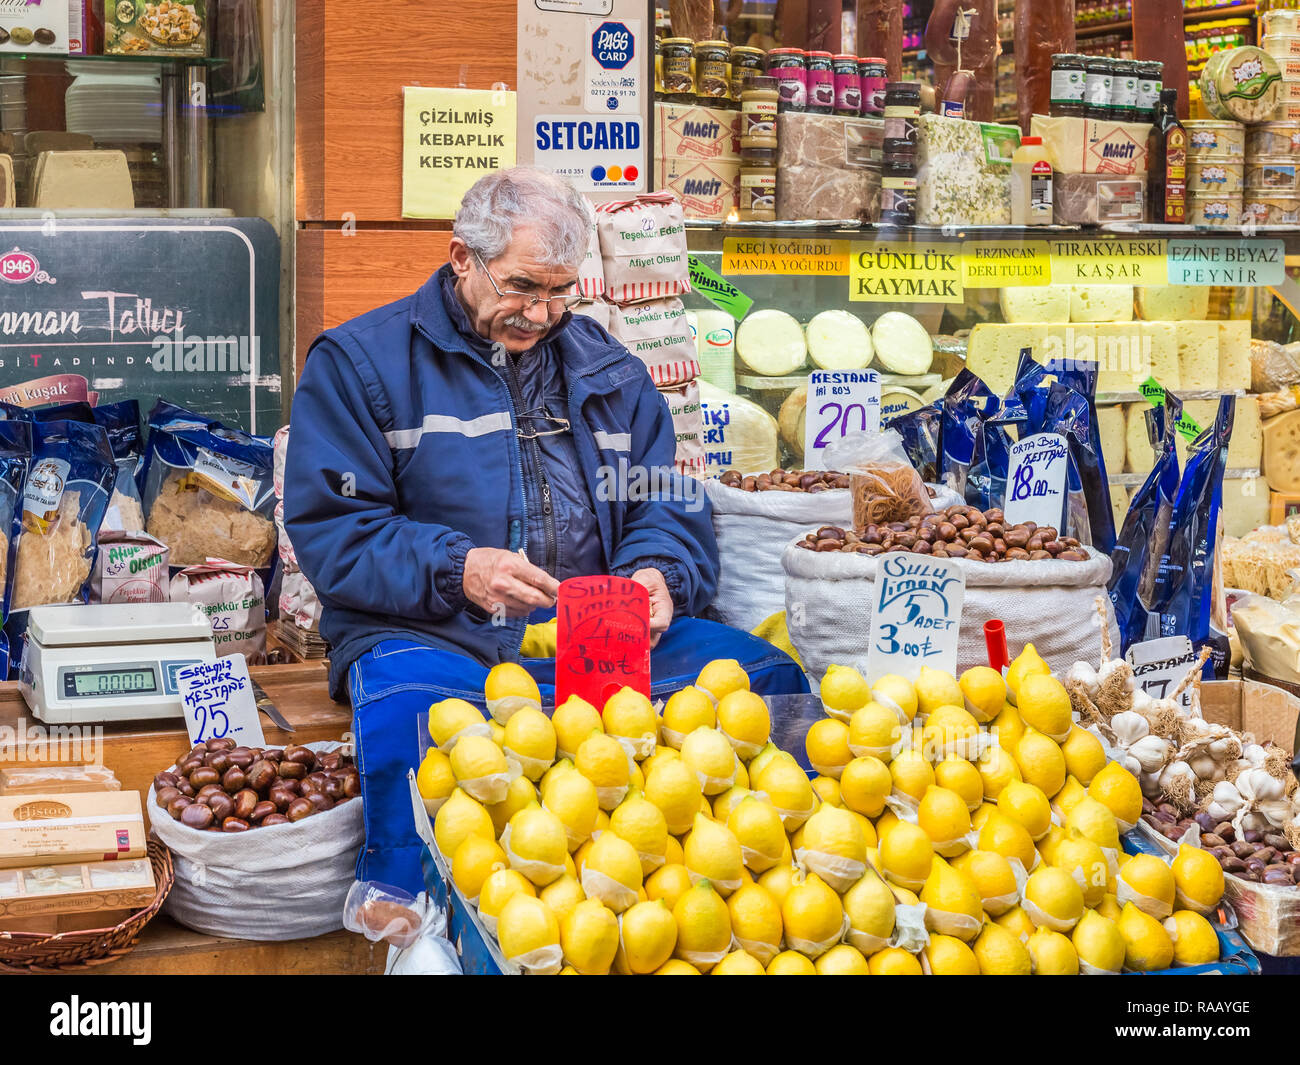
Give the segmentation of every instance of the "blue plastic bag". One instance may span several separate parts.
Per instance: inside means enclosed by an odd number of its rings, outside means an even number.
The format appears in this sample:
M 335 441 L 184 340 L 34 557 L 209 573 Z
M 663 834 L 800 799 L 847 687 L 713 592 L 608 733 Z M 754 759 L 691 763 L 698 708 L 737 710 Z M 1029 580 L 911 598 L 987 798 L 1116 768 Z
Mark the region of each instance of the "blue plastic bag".
M 900 415 L 885 422 L 882 428 L 896 430 L 902 438 L 904 450 L 910 463 L 926 483 L 936 483 L 939 479 L 939 446 L 942 418 L 941 404 L 935 403 Z
M 32 451 L 32 424 L 25 420 L 0 420 L 0 528 L 6 533 L 3 551 L 4 580 L 0 584 L 0 616 L 8 618 L 16 564 L 18 544 L 22 527 L 22 504 L 23 491 Z M 6 633 L 0 627 L 0 678 L 9 674 L 9 642 Z

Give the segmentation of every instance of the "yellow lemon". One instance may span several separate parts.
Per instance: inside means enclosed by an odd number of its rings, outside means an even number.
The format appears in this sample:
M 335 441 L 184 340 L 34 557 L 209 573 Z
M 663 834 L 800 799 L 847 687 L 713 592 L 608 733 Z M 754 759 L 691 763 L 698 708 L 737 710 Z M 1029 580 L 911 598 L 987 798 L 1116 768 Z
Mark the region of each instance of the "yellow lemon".
M 1038 787 L 1046 795 L 1054 795 L 1064 785 L 1066 774 L 1065 762 L 1059 746 L 1053 740 L 1034 729 L 1027 727 L 1015 749 L 1015 758 L 1023 780 Z
M 1032 975 L 1031 957 L 1027 948 L 1016 935 L 994 922 L 987 922 L 971 947 L 982 975 Z
M 766 970 L 767 975 L 817 975 L 817 971 L 813 963 L 803 955 L 795 951 L 786 950 L 780 953 L 771 961 Z
M 495 720 L 489 721 L 490 739 L 495 745 L 500 748 L 504 746 L 505 738 L 505 727 Z
M 890 764 L 890 769 L 894 791 L 909 798 L 918 804 L 926 792 L 935 782 L 934 770 L 929 761 L 918 750 L 910 749 L 899 753 Z
M 994 721 L 991 729 L 997 737 L 1000 745 L 1009 752 L 1013 751 L 1024 733 L 1025 724 L 1013 706 L 1008 703 Z
M 801 828 L 803 834 L 801 852 L 798 856 L 805 868 L 819 876 L 836 892 L 846 891 L 863 875 L 865 868 L 867 841 L 859 822 L 850 811 L 823 804 Z
M 751 795 L 738 803 L 729 816 L 727 822 L 728 827 L 740 846 L 744 865 L 755 873 L 762 873 L 776 865 L 780 861 L 786 845 L 785 833 L 780 815 L 768 801 Z
M 700 970 L 686 962 L 674 958 L 668 961 L 653 973 L 655 975 L 701 975 Z
M 492 804 L 486 807 L 492 822 L 495 834 L 499 837 L 514 814 L 531 803 L 538 801 L 538 790 L 527 777 L 520 775 L 510 782 L 505 798 L 500 802 Z
M 827 714 L 846 722 L 855 710 L 863 706 L 871 699 L 870 687 L 859 671 L 854 668 L 831 664 L 820 683 L 820 695 Z
M 885 948 L 894 929 L 896 898 L 887 885 L 869 868 L 861 878 L 843 894 L 842 904 L 850 923 L 845 939 L 867 957 Z
M 451 860 L 464 839 L 471 835 L 477 835 L 490 840 L 496 839 L 491 818 L 484 807 L 457 787 L 439 809 L 434 822 L 435 841 L 444 858 Z
M 1119 905 L 1115 894 L 1109 892 L 1103 896 L 1102 902 L 1096 907 L 1097 912 L 1113 922 L 1117 923 L 1121 915 L 1121 909 Z
M 672 694 L 664 707 L 661 725 L 663 744 L 673 749 L 679 749 L 685 737 L 697 728 L 713 728 L 718 723 L 713 699 L 701 689 L 692 685 Z
M 1209 964 L 1219 960 L 1219 943 L 1213 927 L 1202 915 L 1189 910 L 1177 910 L 1164 923 L 1164 927 L 1173 942 L 1173 961 L 1176 966 L 1187 966 Z
M 571 759 L 575 757 L 579 746 L 593 731 L 603 731 L 603 723 L 598 710 L 590 704 L 576 695 L 571 695 L 562 705 L 556 708 L 551 720 L 557 736 L 557 751 L 560 756 Z
M 537 892 L 539 898 L 549 906 L 561 921 L 567 913 L 586 898 L 579 882 L 573 874 L 567 872 Z
M 870 970 L 867 960 L 859 951 L 849 944 L 842 943 L 833 947 L 817 959 L 815 968 L 818 975 L 870 975 Z
M 510 782 L 507 776 L 509 769 L 504 753 L 491 739 L 474 735 L 466 735 L 457 743 L 450 756 L 450 764 L 459 786 L 473 798 L 483 803 L 495 803 L 504 800 L 508 791 Z
M 792 832 L 811 816 L 817 805 L 817 798 L 805 773 L 789 754 L 771 758 L 754 781 L 755 789 L 766 793 L 781 817 L 787 832 Z
M 810 764 L 817 773 L 837 779 L 853 756 L 849 749 L 849 727 L 844 722 L 834 718 L 824 718 L 817 721 L 809 728 L 805 740 L 805 748 Z
M 950 674 L 923 665 L 914 684 L 919 714 L 931 714 L 941 706 L 954 705 L 959 707 L 963 705 L 964 699 L 962 691 L 955 678 Z
M 644 694 L 625 686 L 607 700 L 603 712 L 604 731 L 610 736 L 617 737 L 638 761 L 651 756 L 657 744 L 659 724 L 652 704 Z
M 1035 929 L 1035 925 L 1022 906 L 1016 905 L 994 919 L 994 923 L 1010 932 L 1021 942 L 1026 942 Z
M 980 931 L 984 916 L 981 897 L 970 879 L 938 856 L 933 861 L 931 873 L 919 895 L 920 899 L 927 907 L 925 918 L 927 928 L 934 932 L 969 941 Z
M 431 748 L 422 761 L 417 771 L 416 784 L 429 816 L 434 816 L 456 787 L 456 780 L 448 757 L 438 749 Z
M 1115 816 L 1108 807 L 1089 796 L 1079 801 L 1069 813 L 1066 820 L 1066 829 L 1090 839 L 1104 850 L 1119 852 L 1119 834 Z
M 1007 817 L 999 811 L 995 810 L 988 816 L 979 832 L 978 841 L 979 849 L 996 852 L 1009 859 L 1014 858 L 1020 861 L 1027 871 L 1032 869 L 1038 857 L 1031 839 L 1023 826 Z
M 945 857 L 953 857 L 969 849 L 969 841 L 965 838 L 972 828 L 968 807 L 963 799 L 956 792 L 933 784 L 926 791 L 918 806 L 918 824 L 931 840 L 936 853 Z
M 596 788 L 599 806 L 608 811 L 614 809 L 623 799 L 630 784 L 629 758 L 625 749 L 614 736 L 600 732 L 592 732 L 579 746 L 574 764 L 579 773 L 588 778 Z
M 597 826 L 599 810 L 597 787 L 582 772 L 570 771 L 552 778 L 542 786 L 542 804 L 558 817 L 565 829 L 568 849 L 574 851 L 591 837 Z
M 979 807 L 984 797 L 984 785 L 977 768 L 971 761 L 952 755 L 934 765 L 935 781 L 937 785 L 952 791 L 959 795 L 967 805 L 968 811 L 972 812 Z
M 696 966 L 705 973 L 719 962 L 730 949 L 732 936 L 729 910 L 724 900 L 707 880 L 701 880 L 679 898 L 672 911 L 677 927 L 677 936 L 674 952 L 675 956 Z
M 670 835 L 681 835 L 689 831 L 702 800 L 702 792 L 696 773 L 681 759 L 659 763 L 647 777 L 644 792 L 645 798 L 660 808 L 665 817 Z
M 908 724 L 918 713 L 918 697 L 915 689 L 909 681 L 897 674 L 887 674 L 876 681 L 871 690 L 872 699 L 895 712 L 897 718 L 901 724 Z
M 465 700 L 452 698 L 432 704 L 429 709 L 428 729 L 433 742 L 448 755 L 461 735 L 474 734 L 487 737 L 489 733 L 486 721 L 481 711 Z
M 621 919 L 621 956 L 629 973 L 640 975 L 654 972 L 667 963 L 672 954 L 677 938 L 677 927 L 670 904 L 661 899 L 637 903 L 624 912 Z
M 1069 696 L 1061 682 L 1046 674 L 1030 674 L 1022 680 L 1017 697 L 1017 712 L 1026 726 L 1031 727 L 1058 742 L 1065 741 L 1072 728 L 1072 705 Z
M 496 935 L 497 919 L 507 902 L 517 894 L 536 896 L 536 891 L 532 884 L 518 872 L 512 869 L 501 869 L 490 874 L 481 886 L 479 897 L 479 915 L 490 933 Z
M 666 862 L 668 832 L 665 818 L 659 808 L 646 800 L 640 792 L 632 792 L 610 815 L 610 829 L 633 846 L 640 858 L 643 875 L 648 876 Z
M 1072 941 L 1063 934 L 1041 926 L 1030 937 L 1026 946 L 1030 954 L 1034 975 L 1077 975 L 1079 971 L 1079 958 Z
M 878 816 L 883 812 L 885 799 L 892 788 L 892 776 L 887 765 L 877 757 L 855 757 L 845 768 L 840 779 L 840 789 L 841 801 L 845 807 L 871 819 Z
M 505 853 L 497 843 L 477 835 L 469 835 L 461 844 L 453 857 L 451 869 L 453 881 L 467 899 L 474 900 L 479 896 L 483 883 L 491 873 L 508 865 Z
M 819 876 L 811 874 L 801 881 L 795 880 L 781 905 L 782 921 L 787 945 L 814 959 L 839 940 L 843 930 L 844 912 L 839 897 Z
M 1122 969 L 1125 956 L 1125 942 L 1114 920 L 1094 910 L 1088 910 L 1082 916 L 1072 933 L 1071 937 L 1081 968 L 1095 974 L 1117 973 Z
M 765 966 L 780 952 L 783 932 L 781 906 L 767 889 L 758 884 L 747 884 L 731 895 L 727 901 L 732 931 L 738 945 Z
M 759 877 L 758 883 L 770 892 L 779 904 L 783 902 L 794 882 L 795 869 L 792 864 L 783 863 L 768 870 Z
M 596 900 L 583 900 L 567 912 L 560 921 L 560 941 L 565 960 L 582 975 L 608 975 L 619 945 L 619 924 L 616 915 Z
M 749 678 L 736 659 L 719 659 L 708 662 L 695 681 L 696 686 L 708 692 L 717 700 L 734 691 L 749 690 L 750 686 Z
M 667 840 L 666 855 L 666 860 L 668 864 L 684 864 L 684 853 L 682 849 L 681 843 L 678 838 L 670 834 Z
M 525 707 L 514 714 L 506 724 L 503 748 L 507 755 L 513 755 L 520 765 L 525 776 L 534 781 L 538 780 L 554 761 L 557 749 L 557 737 L 550 718 L 540 711 L 531 707 Z
M 1150 972 L 1170 968 L 1174 958 L 1174 946 L 1169 934 L 1161 923 L 1130 902 L 1123 906 L 1117 927 L 1125 943 L 1125 964 L 1127 968 L 1140 972 Z
M 929 715 L 921 733 L 922 751 L 928 760 L 937 762 L 954 755 L 964 758 L 975 758 L 978 754 L 979 726 L 975 718 L 959 705 L 945 705 L 937 708 Z
M 681 760 L 697 775 L 703 796 L 719 795 L 734 785 L 737 761 L 733 748 L 727 739 L 717 728 L 698 728 L 688 735 L 681 745 Z
M 819 776 L 812 778 L 811 783 L 820 803 L 827 804 L 837 807 L 843 807 L 839 781 L 833 777 Z
M 1127 831 L 1135 825 L 1140 818 L 1142 810 L 1142 795 L 1139 783 L 1135 776 L 1117 762 L 1110 762 L 1092 780 L 1088 788 L 1088 795 L 1109 808 L 1123 830 Z
M 564 825 L 556 815 L 536 804 L 530 804 L 512 817 L 502 838 L 502 843 L 511 867 L 517 870 L 539 887 L 548 884 L 563 874 L 568 853 L 568 842 Z
M 541 696 L 536 682 L 523 666 L 513 662 L 503 662 L 492 667 L 485 681 L 484 695 L 488 710 L 494 720 L 503 725 L 508 723 L 510 717 L 520 709 L 530 707 L 541 711 Z
M 616 913 L 622 913 L 637 902 L 639 890 L 642 886 L 641 862 L 636 850 L 627 842 L 612 832 L 604 832 L 594 841 L 586 856 L 580 879 L 584 891 L 588 897 L 598 900 Z
M 870 975 L 923 975 L 923 971 L 916 956 L 898 947 L 887 947 L 871 956 L 868 962 Z
M 1021 824 L 1033 840 L 1040 840 L 1046 835 L 1051 825 L 1051 807 L 1046 795 L 1036 786 L 1023 782 L 1011 781 L 999 794 L 997 801 L 998 809 L 1007 816 Z
M 932 975 L 980 975 L 979 964 L 970 946 L 961 940 L 954 937 L 943 935 L 932 935 L 927 945 L 921 952 L 927 962 Z
M 1021 653 L 1008 667 L 1006 679 L 1010 702 L 1014 705 L 1018 700 L 1018 692 L 1024 680 L 1031 675 L 1048 675 L 1051 671 L 1049 666 L 1043 660 L 1032 643 L 1026 644 Z
M 966 669 L 959 681 L 959 687 L 962 693 L 965 707 L 979 723 L 990 722 L 1000 714 L 1006 702 L 1007 690 L 1006 683 L 999 672 L 987 666 L 977 666 Z
M 1158 857 L 1148 854 L 1136 854 L 1123 865 L 1118 874 L 1117 892 L 1120 903 L 1131 902 L 1144 912 L 1160 921 L 1173 913 L 1175 898 L 1175 878 L 1170 866 Z
M 743 863 L 741 845 L 730 829 L 709 819 L 702 814 L 697 814 L 692 830 L 683 843 L 685 864 L 693 879 L 705 879 L 711 881 L 717 892 L 724 898 L 741 885 Z
M 754 793 L 748 788 L 738 784 L 713 798 L 711 809 L 713 819 L 724 823 L 728 821 L 731 813 L 740 802 Z
M 709 975 L 767 975 L 762 965 L 755 957 L 744 950 L 735 950 L 726 955 L 711 971 Z
M 1024 889 L 1024 899 L 1022 906 L 1036 927 L 1047 927 L 1055 931 L 1069 932 L 1081 917 L 1085 907 L 1081 888 L 1071 875 L 1063 870 L 1052 866 L 1042 866 L 1030 875 Z
M 995 801 L 1009 781 L 1022 779 L 1019 768 L 1011 754 L 1004 746 L 994 745 L 986 749 L 976 764 L 981 780 L 985 799 Z
M 953 865 L 968 877 L 978 892 L 983 910 L 991 916 L 997 917 L 1018 904 L 1020 892 L 1009 860 L 1001 854 L 992 851 L 974 850 L 954 860 Z
M 1088 794 L 1078 779 L 1069 773 L 1062 788 L 1052 799 L 1052 805 L 1063 817 L 1067 816 L 1078 802 Z
M 1199 848 L 1181 844 L 1172 865 L 1178 906 L 1202 913 L 1210 913 L 1218 904 L 1223 894 L 1225 882 L 1221 865 L 1211 854 Z
M 516 894 L 507 901 L 497 919 L 497 938 L 506 961 L 514 961 L 530 973 L 543 974 L 557 973 L 561 967 L 560 929 L 555 914 L 540 899 L 524 894 Z
M 901 749 L 903 742 L 903 726 L 899 721 L 895 711 L 879 702 L 871 701 L 853 712 L 849 720 L 849 731 L 847 741 L 850 753 L 856 757 L 874 757 L 888 763 Z
M 914 891 L 920 891 L 930 874 L 934 855 L 931 839 L 919 826 L 900 821 L 881 836 L 879 847 L 880 871 L 893 882 Z
M 756 780 L 758 775 L 774 757 L 786 754 L 770 741 L 747 763 L 747 769 L 751 780 Z
M 677 899 L 691 887 L 692 883 L 689 873 L 683 863 L 670 863 L 663 866 L 648 877 L 643 885 L 650 900 L 664 900 L 670 908 L 675 905 Z
M 1100 904 L 1105 894 L 1110 868 L 1099 846 L 1090 839 L 1077 834 L 1063 839 L 1055 849 L 1050 859 L 1052 864 L 1068 873 L 1080 886 L 1086 906 L 1094 907 Z
M 1080 784 L 1087 786 L 1092 780 L 1107 764 L 1103 746 L 1096 736 L 1077 725 L 1073 725 L 1061 748 L 1065 759 L 1068 773 Z
M 753 758 L 769 740 L 771 727 L 770 714 L 766 704 L 760 696 L 747 690 L 729 692 L 720 698 L 717 705 L 717 727 L 732 745 L 738 757 L 743 760 Z

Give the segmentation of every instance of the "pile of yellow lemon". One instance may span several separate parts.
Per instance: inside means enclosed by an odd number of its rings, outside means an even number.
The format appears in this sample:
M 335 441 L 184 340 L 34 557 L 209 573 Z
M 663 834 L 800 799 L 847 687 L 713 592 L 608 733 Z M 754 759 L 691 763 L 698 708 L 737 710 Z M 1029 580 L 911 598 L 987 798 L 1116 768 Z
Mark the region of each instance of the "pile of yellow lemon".
M 1139 781 L 1106 757 L 1100 741 L 1073 721 L 1068 695 L 1030 644 L 1004 676 L 988 667 L 971 668 L 959 678 L 924 667 L 915 683 L 890 674 L 871 685 L 853 668 L 831 667 L 820 687 L 826 716 L 808 729 L 805 747 L 815 778 L 770 742 L 769 710 L 735 660 L 715 660 L 657 712 L 647 697 L 624 687 L 600 711 L 575 696 L 546 716 L 534 681 L 520 666 L 503 663 L 490 672 L 484 692 L 490 719 L 464 700 L 447 699 L 430 707 L 431 748 L 416 778 L 453 879 L 510 961 L 529 974 L 1059 974 L 1146 971 L 1218 960 L 1218 940 L 1207 918 L 1224 892 L 1220 864 L 1204 851 L 1184 846 L 1173 862 L 1122 853 L 1119 836 L 1141 816 Z

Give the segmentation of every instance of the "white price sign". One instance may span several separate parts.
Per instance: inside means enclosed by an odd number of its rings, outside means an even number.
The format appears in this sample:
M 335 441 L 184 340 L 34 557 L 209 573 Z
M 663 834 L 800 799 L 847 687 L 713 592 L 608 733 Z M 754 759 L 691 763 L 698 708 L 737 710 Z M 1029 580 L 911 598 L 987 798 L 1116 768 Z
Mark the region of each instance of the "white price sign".
M 851 433 L 866 431 L 875 433 L 880 431 L 881 384 L 879 373 L 870 370 L 832 372 L 816 371 L 809 375 L 805 427 L 804 468 L 809 470 L 823 468 L 821 457 L 827 445 Z
M 1190 670 L 1198 657 L 1188 636 L 1182 635 L 1156 639 L 1132 645 L 1126 656 L 1142 689 L 1153 699 L 1168 698 Z M 1191 711 L 1191 688 L 1179 697 L 1179 707 Z
M 177 680 L 188 733 L 193 744 L 216 738 L 231 737 L 241 746 L 259 747 L 266 745 L 245 656 L 241 652 L 209 662 L 198 662 L 184 666 L 177 671 Z
M 868 642 L 867 681 L 873 683 L 888 672 L 897 674 L 914 681 L 923 665 L 956 675 L 958 638 L 964 598 L 964 573 L 958 560 L 934 558 L 907 552 L 897 552 L 879 556 Z
M 1062 435 L 1050 433 L 1038 433 L 1017 442 L 1010 449 L 1009 471 L 1003 509 L 1008 525 L 1032 522 L 1041 527 L 1052 527 L 1063 531 L 1064 509 L 1069 456 L 1068 443 Z

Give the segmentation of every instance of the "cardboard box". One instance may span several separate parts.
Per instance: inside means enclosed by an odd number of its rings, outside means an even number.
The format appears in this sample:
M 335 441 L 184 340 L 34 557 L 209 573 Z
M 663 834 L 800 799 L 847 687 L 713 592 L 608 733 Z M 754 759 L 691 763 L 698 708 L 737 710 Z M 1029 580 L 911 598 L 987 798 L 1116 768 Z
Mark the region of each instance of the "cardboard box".
M 35 55 L 43 53 L 59 54 L 68 52 L 69 0 L 0 0 L 0 52 L 17 52 Z
M 1146 179 L 1139 176 L 1119 176 L 1103 174 L 1056 174 L 1053 179 L 1054 209 L 1054 221 L 1058 224 L 1097 224 L 1105 222 L 1142 222 Z
M 167 11 L 161 11 L 161 0 L 136 0 L 132 3 L 119 3 L 109 0 L 105 5 L 105 54 L 206 56 L 208 46 L 208 0 L 172 0 Z
M 141 858 L 145 855 L 146 837 L 140 794 L 134 790 L 113 792 L 45 793 L 0 796 L 0 869 L 22 868 L 42 863 L 72 864 Z
M 1119 175 L 1146 174 L 1148 167 L 1147 139 L 1151 128 L 1151 124 L 1118 122 L 1069 117 L 1052 117 L 1033 115 L 1030 134 L 1042 137 L 1056 174 L 1106 174 Z
M 1300 697 L 1276 683 L 1255 679 L 1212 681 L 1203 685 L 1201 691 L 1202 713 L 1206 720 L 1226 725 L 1242 733 L 1252 733 L 1259 744 L 1274 743 L 1293 755 L 1297 720 L 1300 720 Z
M 731 110 L 670 103 L 655 103 L 655 151 L 657 157 L 705 160 L 728 160 L 738 162 L 740 158 L 741 112 Z
M 147 857 L 130 860 L 63 865 L 50 865 L 0 870 L 0 927 L 13 928 L 8 919 L 44 917 L 51 915 L 99 913 L 106 911 L 139 909 L 151 903 L 157 891 L 150 862 Z M 105 916 L 96 916 L 86 927 L 104 927 Z M 120 923 L 120 916 L 110 924 Z
M 0 769 L 0 795 L 39 794 L 62 794 L 72 792 L 101 791 L 119 791 L 121 786 L 114 773 L 103 765 L 88 764 L 78 765 L 14 767 Z
M 666 189 L 674 193 L 682 203 L 685 218 L 725 222 L 738 207 L 739 197 L 739 163 L 735 161 L 706 161 L 678 158 L 656 159 L 654 166 L 654 190 Z

